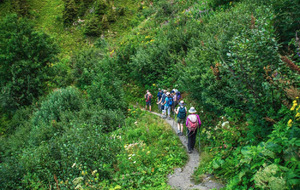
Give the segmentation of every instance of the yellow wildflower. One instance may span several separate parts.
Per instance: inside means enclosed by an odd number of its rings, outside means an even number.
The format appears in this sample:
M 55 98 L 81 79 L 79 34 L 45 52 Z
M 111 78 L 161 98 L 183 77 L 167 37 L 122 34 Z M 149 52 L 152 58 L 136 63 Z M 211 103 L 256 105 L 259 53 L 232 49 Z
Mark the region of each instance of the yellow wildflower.
M 296 118 L 300 117 L 300 113 L 298 112 L 295 116 Z
M 288 127 L 291 127 L 293 122 L 291 118 L 288 122 Z
M 294 100 L 293 103 L 293 105 L 291 109 L 290 108 L 291 111 L 295 110 L 295 109 L 298 104 L 297 105 L 297 100 Z
M 153 86 L 156 86 L 156 84 L 153 84 Z

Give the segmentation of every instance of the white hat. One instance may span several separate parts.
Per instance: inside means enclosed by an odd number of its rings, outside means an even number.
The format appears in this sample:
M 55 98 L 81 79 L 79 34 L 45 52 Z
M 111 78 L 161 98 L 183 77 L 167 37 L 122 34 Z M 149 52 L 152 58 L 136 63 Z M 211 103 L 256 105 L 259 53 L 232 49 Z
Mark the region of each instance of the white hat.
M 170 92 L 167 92 L 166 94 L 167 96 L 170 95 Z
M 180 106 L 184 106 L 185 104 L 183 100 L 181 100 L 179 104 Z
M 192 107 L 189 109 L 189 113 L 196 113 L 197 112 L 194 107 Z

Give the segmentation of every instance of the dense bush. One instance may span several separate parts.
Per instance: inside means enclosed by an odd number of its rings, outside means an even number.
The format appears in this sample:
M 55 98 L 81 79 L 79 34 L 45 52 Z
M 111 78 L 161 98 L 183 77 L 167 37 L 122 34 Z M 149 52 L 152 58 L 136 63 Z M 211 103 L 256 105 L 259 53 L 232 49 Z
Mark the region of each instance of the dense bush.
M 111 134 L 110 138 L 113 141 L 119 142 L 120 150 L 116 157 L 116 161 L 111 168 L 113 174 L 110 179 L 104 180 L 98 180 L 101 174 L 98 170 L 83 172 L 80 173 L 77 178 L 76 185 L 81 188 L 104 189 L 110 188 L 115 189 L 172 189 L 166 182 L 168 173 L 172 171 L 174 166 L 183 165 L 187 158 L 183 148 L 179 148 L 175 145 L 179 144 L 179 139 L 174 136 L 171 128 L 166 126 L 159 121 L 148 114 L 145 115 L 141 110 L 133 108 L 129 110 L 131 117 L 126 119 L 126 126 L 117 130 Z M 68 187 L 63 182 L 59 187 Z M 109 168 L 109 164 L 105 164 L 105 168 Z
M 30 7 L 29 6 L 28 0 L 16 0 L 11 2 L 15 13 L 16 13 L 20 16 L 28 16 L 29 14 Z
M 64 23 L 66 26 L 70 25 L 77 19 L 78 9 L 78 8 L 74 0 L 65 0 L 64 3 L 63 19 Z
M 1 184 L 5 184 L 4 189 L 12 189 L 16 186 L 20 186 L 20 188 L 45 188 L 49 183 L 55 186 L 55 181 L 53 177 L 62 181 L 68 181 L 64 184 L 69 188 L 74 188 L 73 179 L 80 175 L 81 172 L 88 172 L 96 170 L 99 172 L 98 176 L 98 180 L 109 179 L 113 172 L 112 165 L 115 161 L 117 153 L 120 147 L 120 143 L 111 139 L 108 132 L 112 131 L 119 127 L 124 125 L 124 116 L 122 112 L 115 108 L 105 109 L 100 105 L 94 103 L 87 98 L 84 99 L 83 95 L 75 87 L 69 87 L 65 89 L 59 89 L 50 94 L 42 101 L 39 109 L 30 117 L 24 118 L 21 125 L 19 124 L 16 132 L 9 136 L 1 138 L 0 157 L 1 163 L 0 167 L 1 179 Z M 72 167 L 75 163 L 76 167 Z
M 1 95 L 0 93 L 1 108 L 7 111 L 13 111 L 20 106 L 29 105 L 42 94 L 46 87 L 45 82 L 48 80 L 51 73 L 50 65 L 54 58 L 57 52 L 57 48 L 52 39 L 43 32 L 35 31 L 33 25 L 28 20 L 20 18 L 20 19 L 15 15 L 10 15 L 0 20 L 0 61 L 1 65 L 0 70 L 0 77 Z
M 275 16 L 274 23 L 276 30 L 279 35 L 280 41 L 283 45 L 285 51 L 290 51 L 287 49 L 294 50 L 295 52 L 295 47 L 289 45 L 291 40 L 296 37 L 295 36 L 297 31 L 299 32 L 300 28 L 300 24 L 299 17 L 300 19 L 300 14 L 298 10 L 300 9 L 300 5 L 298 0 L 276 0 L 272 1 L 272 6 L 276 14 Z
M 49 123 L 54 120 L 55 122 L 59 122 L 61 120 L 60 115 L 62 112 L 69 111 L 75 112 L 80 110 L 82 102 L 80 93 L 76 88 L 72 87 L 69 87 L 65 89 L 56 89 L 52 94 L 48 95 L 47 100 L 43 101 L 41 105 L 40 109 L 35 113 L 33 119 L 32 117 L 33 123 L 34 125 L 38 125 L 39 122 Z

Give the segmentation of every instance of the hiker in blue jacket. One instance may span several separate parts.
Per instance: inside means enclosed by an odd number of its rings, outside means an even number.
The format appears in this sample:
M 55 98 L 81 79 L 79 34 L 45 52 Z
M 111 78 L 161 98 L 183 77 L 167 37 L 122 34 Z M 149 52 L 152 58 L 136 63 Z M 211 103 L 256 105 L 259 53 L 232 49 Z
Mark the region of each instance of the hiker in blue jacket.
M 180 100 L 179 106 L 175 111 L 175 112 L 177 115 L 177 121 L 178 131 L 178 135 L 181 136 L 183 135 L 183 124 L 184 124 L 186 120 L 185 121 L 187 114 L 187 107 L 186 109 L 183 99 L 181 102 Z
M 166 96 L 167 90 L 163 90 L 163 92 L 162 96 L 160 100 L 160 101 L 156 104 L 161 105 L 162 115 L 165 115 L 165 100 L 167 96 L 167 94 Z
M 173 101 L 173 97 L 171 97 L 170 92 L 167 92 L 164 104 L 165 112 L 166 113 L 168 114 L 168 119 L 171 119 L 170 114 L 171 114 L 171 110 Z

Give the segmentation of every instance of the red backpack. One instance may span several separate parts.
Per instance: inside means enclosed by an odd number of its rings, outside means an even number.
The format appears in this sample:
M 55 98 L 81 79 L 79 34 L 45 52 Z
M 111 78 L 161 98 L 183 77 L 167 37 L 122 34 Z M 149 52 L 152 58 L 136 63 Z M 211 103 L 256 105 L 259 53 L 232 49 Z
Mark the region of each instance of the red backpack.
M 189 115 L 188 118 L 188 123 L 187 127 L 190 132 L 196 131 L 197 127 L 198 129 L 199 123 L 197 117 L 197 115 Z
M 152 94 L 147 94 L 146 97 L 146 102 L 150 102 L 152 97 Z

